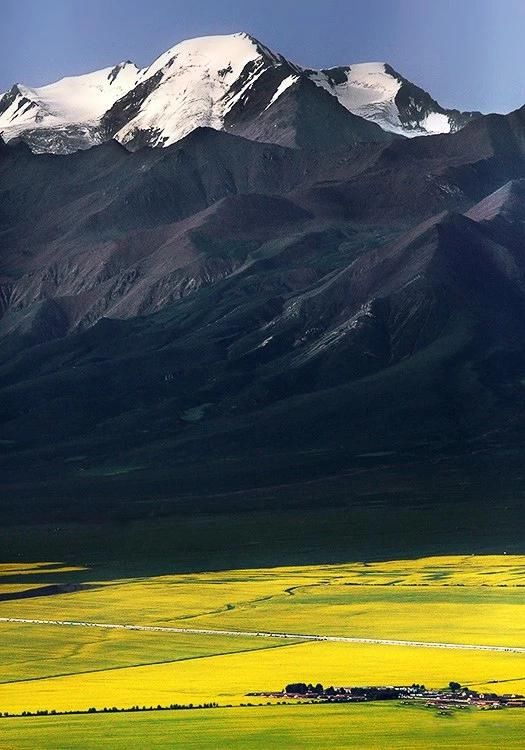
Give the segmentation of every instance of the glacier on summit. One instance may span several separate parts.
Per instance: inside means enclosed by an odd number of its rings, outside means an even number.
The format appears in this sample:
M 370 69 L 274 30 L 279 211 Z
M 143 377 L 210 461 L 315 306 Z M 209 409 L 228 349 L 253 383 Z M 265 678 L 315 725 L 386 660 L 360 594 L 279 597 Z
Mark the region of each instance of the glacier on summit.
M 332 96 L 350 113 L 380 126 L 383 130 L 403 136 L 429 135 L 457 130 L 474 114 L 443 109 L 430 95 L 405 79 L 384 63 L 364 63 L 324 70 L 310 70 L 298 66 L 272 51 L 245 32 L 229 35 L 211 36 L 183 41 L 162 54 L 148 67 L 140 69 L 130 61 L 88 74 L 64 78 L 54 83 L 38 88 L 17 84 L 0 98 L 0 135 L 6 142 L 20 137 L 36 152 L 70 152 L 100 143 L 111 138 L 131 147 L 171 145 L 198 127 L 235 130 L 237 121 L 245 119 L 243 109 L 248 108 L 253 119 L 275 105 L 285 91 L 300 79 L 309 80 Z

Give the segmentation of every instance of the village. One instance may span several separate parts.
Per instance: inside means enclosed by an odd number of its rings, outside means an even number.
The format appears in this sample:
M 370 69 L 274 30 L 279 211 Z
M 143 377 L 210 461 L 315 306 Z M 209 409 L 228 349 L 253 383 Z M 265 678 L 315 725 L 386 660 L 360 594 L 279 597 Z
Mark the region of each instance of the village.
M 465 709 L 475 707 L 482 710 L 495 710 L 509 708 L 525 708 L 525 696 L 516 694 L 507 694 L 499 695 L 495 693 L 479 692 L 455 682 L 450 682 L 448 688 L 433 690 L 417 683 L 407 686 L 325 687 L 319 683 L 290 683 L 280 692 L 249 693 L 249 695 L 269 698 L 328 703 L 359 703 L 377 701 L 399 701 L 406 705 L 417 703 L 429 708 L 436 708 L 446 712 L 453 709 Z

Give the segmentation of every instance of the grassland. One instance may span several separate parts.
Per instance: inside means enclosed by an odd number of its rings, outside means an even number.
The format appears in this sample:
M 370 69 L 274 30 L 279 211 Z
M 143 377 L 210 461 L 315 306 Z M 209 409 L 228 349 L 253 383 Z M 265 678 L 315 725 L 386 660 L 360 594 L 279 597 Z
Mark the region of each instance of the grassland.
M 222 636 L 196 636 L 182 634 L 170 635 L 151 632 L 140 632 L 77 628 L 72 632 L 58 626 L 39 626 L 2 623 L 0 627 L 0 684 L 52 676 L 110 670 L 137 665 L 170 662 L 188 659 L 197 659 L 213 655 L 280 646 L 253 638 L 230 638 Z
M 426 496 L 429 472 L 415 478 L 413 465 L 408 475 L 406 469 L 391 479 L 392 486 L 377 493 L 377 474 L 353 493 L 347 477 L 321 480 L 284 488 L 288 510 L 283 510 L 272 493 L 245 492 L 228 498 L 220 494 L 206 499 L 166 502 L 160 513 L 158 502 L 146 500 L 143 486 L 131 481 L 126 488 L 113 489 L 122 497 L 135 496 L 134 503 L 124 502 L 107 518 L 107 508 L 113 502 L 107 494 L 99 497 L 97 488 L 89 483 L 81 488 L 79 497 L 88 498 L 91 515 L 80 522 L 74 520 L 46 523 L 48 516 L 35 503 L 31 494 L 15 506 L 24 519 L 41 518 L 41 522 L 0 526 L 0 560 L 60 560 L 72 565 L 82 564 L 98 571 L 98 577 L 108 579 L 200 571 L 246 569 L 348 562 L 352 560 L 389 560 L 459 553 L 524 553 L 522 526 L 523 512 L 521 496 L 513 494 L 501 500 L 501 473 L 496 483 L 485 487 L 487 499 L 481 497 L 482 487 L 470 485 L 468 498 L 462 497 L 452 472 L 445 487 L 437 483 L 432 499 Z M 53 489 L 53 503 L 62 503 L 70 511 L 72 500 L 64 487 Z M 397 497 L 398 486 L 411 488 L 408 500 Z M 129 518 L 131 510 L 140 498 L 140 518 Z M 111 485 L 120 483 L 122 477 L 111 477 Z M 352 493 L 362 499 L 349 502 Z M 495 514 L 494 496 L 500 497 Z M 331 497 L 332 507 L 327 507 L 326 497 Z M 16 508 L 11 500 L 7 513 Z M 102 520 L 92 521 L 99 511 Z M 480 472 L 470 472 L 471 481 Z
M 525 690 L 525 658 L 513 654 L 484 652 L 450 651 L 431 649 L 318 642 L 168 663 L 38 680 L 30 683 L 17 682 L 0 685 L 0 712 L 20 713 L 24 710 L 85 710 L 91 707 L 147 705 L 198 704 L 209 702 L 238 705 L 249 700 L 245 696 L 252 691 L 280 690 L 287 683 L 302 680 L 341 685 L 395 684 L 399 685 L 421 682 L 434 687 L 446 686 L 450 680 L 483 688 L 492 679 L 505 680 L 504 692 Z
M 7 565 L 0 568 L 0 586 L 7 591 L 74 580 L 91 586 L 68 593 L 0 602 L 0 617 L 13 617 L 197 628 L 325 634 L 455 643 L 525 646 L 525 556 L 428 557 L 414 560 L 256 569 L 134 577 L 97 578 L 97 572 L 73 565 L 66 569 L 50 563 L 41 566 Z M 326 642 L 275 642 L 257 638 L 87 629 L 77 627 L 0 623 L 0 712 L 85 710 L 90 707 L 216 703 L 237 706 L 248 701 L 246 693 L 281 689 L 287 682 L 306 681 L 351 685 L 424 683 L 430 687 L 443 687 L 453 680 L 477 689 L 525 693 L 525 654 Z M 476 739 L 476 747 L 490 747 L 499 725 L 505 747 L 517 747 L 517 724 L 525 715 L 508 711 L 487 716 L 473 712 L 445 720 L 423 711 L 391 706 L 277 707 L 134 715 L 13 719 L 0 723 L 0 747 L 40 747 L 30 743 L 35 726 L 50 734 L 49 747 L 101 747 L 96 736 L 109 721 L 117 749 L 142 732 L 153 738 L 148 747 L 166 748 L 170 732 L 177 731 L 177 747 L 266 747 L 281 739 L 284 747 L 323 747 L 319 739 L 330 733 L 329 747 L 381 748 L 386 747 L 464 747 L 474 727 L 486 745 Z M 380 733 L 386 720 L 395 740 L 384 745 Z M 74 745 L 88 726 L 91 745 Z M 304 724 L 310 744 L 297 744 Z M 59 727 L 68 732 L 67 744 L 61 744 Z M 428 744 L 409 744 L 425 736 Z M 230 732 L 236 740 L 226 742 Z
M 0 617 L 5 612 L 14 617 L 62 619 L 235 630 L 278 630 L 291 633 L 318 633 L 358 637 L 371 637 L 488 645 L 525 646 L 525 619 L 522 614 L 525 601 L 525 558 L 518 556 L 469 556 L 429 558 L 379 563 L 276 568 L 162 576 L 105 581 L 90 580 L 96 587 L 70 594 L 0 603 Z M 38 576 L 48 582 L 54 580 L 52 576 Z
M 438 717 L 435 712 L 392 705 L 369 704 L 358 706 L 276 706 L 260 708 L 222 709 L 144 714 L 117 714 L 29 719 L 7 719 L 0 724 L 1 747 L 6 750 L 97 750 L 110 746 L 112 750 L 127 750 L 131 748 L 154 750 L 170 750 L 175 747 L 187 750 L 267 750 L 268 746 L 298 750 L 415 750 L 492 750 L 503 747 L 507 750 L 523 750 L 523 717 L 518 710 L 497 713 L 461 712 L 449 717 Z
M 39 577 L 47 575 L 54 577 L 58 575 L 69 575 L 78 573 L 86 569 L 78 566 L 68 566 L 51 563 L 27 563 L 23 564 L 13 563 L 0 563 L 0 595 L 7 594 L 12 594 L 21 591 L 26 591 L 40 587 L 42 583 Z M 34 577 L 35 581 L 31 582 L 29 577 Z

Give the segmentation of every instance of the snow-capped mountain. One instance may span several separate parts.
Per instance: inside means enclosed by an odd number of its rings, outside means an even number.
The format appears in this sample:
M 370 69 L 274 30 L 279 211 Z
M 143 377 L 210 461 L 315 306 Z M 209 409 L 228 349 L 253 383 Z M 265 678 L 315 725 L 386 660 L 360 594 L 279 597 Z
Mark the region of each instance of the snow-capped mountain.
M 35 151 L 71 151 L 91 146 L 101 141 L 98 132 L 101 117 L 114 103 L 135 86 L 139 69 L 129 61 L 88 74 L 64 78 L 54 83 L 38 88 L 17 84 L 0 99 L 0 134 L 7 141 L 20 136 L 30 144 Z
M 143 145 L 167 146 L 179 140 L 197 127 L 210 127 L 220 130 L 234 127 L 237 113 L 245 107 L 259 80 L 269 73 L 273 80 L 264 106 L 268 105 L 282 82 L 292 71 L 301 73 L 280 55 L 275 54 L 247 34 L 241 33 L 236 35 L 214 36 L 184 41 L 160 56 L 151 66 L 139 72 L 135 86 L 104 115 L 100 124 L 105 137 L 113 137 L 122 143 L 135 147 Z
M 386 63 L 374 63 L 364 63 L 318 71 L 310 71 L 309 75 L 316 84 L 335 96 L 344 107 L 354 114 L 375 122 L 387 131 L 410 137 L 455 132 L 464 126 L 467 121 L 481 114 L 444 109 L 426 92 L 403 77 Z
M 256 140 L 266 140 L 292 146 L 305 145 L 319 147 L 321 120 L 338 121 L 335 145 L 384 139 L 384 131 L 409 136 L 458 130 L 473 114 L 445 110 L 425 92 L 382 63 L 369 63 L 318 71 L 303 69 L 270 50 L 248 34 L 205 37 L 184 41 L 164 53 L 147 68 L 139 69 L 130 61 L 82 76 L 70 77 L 40 88 L 32 88 L 18 84 L 0 98 L 0 135 L 7 141 L 20 137 L 36 152 L 71 152 L 113 138 L 131 148 L 171 145 L 198 127 L 205 126 L 241 134 Z M 301 97 L 307 97 L 317 112 L 314 134 L 297 135 L 296 130 L 300 125 Z M 324 93 L 329 93 L 340 105 L 335 109 Z M 288 109 L 282 104 L 285 99 L 291 102 Z

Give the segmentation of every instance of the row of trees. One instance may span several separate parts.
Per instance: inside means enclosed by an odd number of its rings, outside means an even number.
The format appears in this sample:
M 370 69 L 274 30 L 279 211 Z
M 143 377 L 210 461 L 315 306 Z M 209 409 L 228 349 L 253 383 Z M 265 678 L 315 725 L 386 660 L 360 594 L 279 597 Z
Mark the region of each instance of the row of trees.
M 171 704 L 168 706 L 140 706 L 136 705 L 128 708 L 110 707 L 105 707 L 101 708 L 91 707 L 86 710 L 79 710 L 61 711 L 44 709 L 32 712 L 30 711 L 24 711 L 20 713 L 12 713 L 6 712 L 0 713 L 0 716 L 4 718 L 46 716 L 71 715 L 80 715 L 84 714 L 132 712 L 153 711 L 184 710 L 218 708 L 219 704 L 213 702 L 195 705 L 191 704 L 186 705 L 182 704 Z

